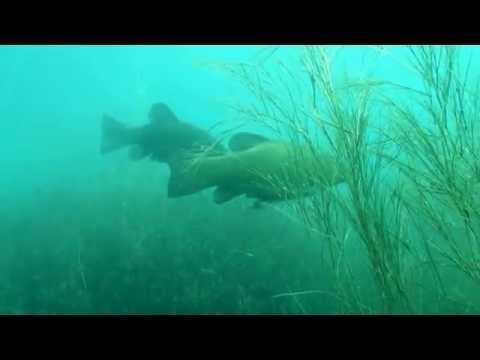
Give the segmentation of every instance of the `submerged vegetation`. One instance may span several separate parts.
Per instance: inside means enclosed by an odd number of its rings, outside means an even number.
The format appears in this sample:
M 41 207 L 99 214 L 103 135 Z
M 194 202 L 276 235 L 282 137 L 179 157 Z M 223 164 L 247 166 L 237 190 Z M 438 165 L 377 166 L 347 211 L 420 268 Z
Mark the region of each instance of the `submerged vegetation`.
M 3 250 L 1 256 L 3 294 L 0 303 L 0 312 L 11 314 L 49 313 L 88 314 L 226 314 L 331 312 L 331 298 L 310 296 L 294 302 L 291 297 L 273 296 L 307 288 L 316 288 L 318 281 L 323 292 L 331 292 L 322 267 L 317 260 L 320 251 L 302 228 L 274 210 L 258 211 L 248 208 L 249 204 L 238 202 L 219 207 L 211 201 L 211 193 L 202 193 L 183 199 L 168 200 L 166 193 L 167 172 L 157 164 L 145 162 L 141 164 L 120 163 L 98 174 L 89 185 L 48 188 L 36 191 L 31 204 L 27 204 L 2 227 Z
M 334 77 L 334 54 L 320 46 L 306 46 L 300 58 L 300 65 L 272 61 L 269 67 L 246 64 L 224 65 L 225 69 L 243 82 L 256 100 L 251 104 L 235 106 L 240 113 L 295 143 L 307 144 L 313 148 L 326 148 L 342 164 L 346 185 L 319 192 L 313 196 L 290 204 L 292 212 L 307 225 L 311 232 L 326 248 L 323 255 L 328 257 L 337 299 L 337 312 L 407 313 L 479 312 L 478 296 L 479 252 L 478 203 L 476 199 L 478 172 L 478 138 L 476 123 L 478 119 L 478 90 L 472 86 L 468 67 L 463 69 L 458 48 L 449 46 L 429 46 L 407 47 L 410 74 L 421 87 L 411 87 L 385 79 Z M 303 191 L 287 180 L 283 185 L 293 191 Z
M 336 64 L 342 50 L 313 46 L 299 47 L 292 62 L 284 60 L 280 47 L 270 48 L 256 64 L 220 64 L 220 68 L 244 86 L 253 100 L 236 102 L 233 109 L 267 136 L 299 145 L 294 155 L 298 170 L 271 180 L 291 200 L 252 210 L 250 200 L 241 198 L 221 206 L 213 203 L 211 189 L 182 199 L 167 199 L 166 188 L 168 175 L 158 163 L 117 163 L 83 183 L 37 189 L 18 212 L 1 214 L 4 225 L 0 230 L 4 249 L 0 255 L 1 277 L 0 313 L 243 314 L 318 314 L 331 313 L 392 314 L 480 313 L 480 208 L 477 193 L 480 170 L 477 120 L 480 108 L 478 85 L 460 48 L 449 46 L 415 46 L 403 48 L 407 61 L 393 59 L 406 69 L 414 85 L 399 83 L 391 79 L 341 73 Z M 311 184 L 320 184 L 324 154 L 335 160 L 344 182 L 312 192 Z M 313 168 L 302 166 L 307 156 Z M 298 174 L 310 181 L 296 182 Z M 384 49 L 368 48 L 373 54 Z M 310 161 L 318 153 L 318 162 Z

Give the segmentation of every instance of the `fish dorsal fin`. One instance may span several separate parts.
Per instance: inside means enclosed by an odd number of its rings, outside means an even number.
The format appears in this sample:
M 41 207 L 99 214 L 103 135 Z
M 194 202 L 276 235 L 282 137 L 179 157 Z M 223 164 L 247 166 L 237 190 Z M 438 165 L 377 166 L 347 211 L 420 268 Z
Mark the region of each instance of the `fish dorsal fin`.
M 258 145 L 262 143 L 271 141 L 271 140 L 263 136 L 251 133 L 244 132 L 240 132 L 232 136 L 229 142 L 229 147 L 231 151 L 242 151 L 247 150 Z
M 154 103 L 151 107 L 149 114 L 150 122 L 153 123 L 157 123 L 161 124 L 166 123 L 174 123 L 179 122 L 179 120 L 172 110 L 164 103 Z

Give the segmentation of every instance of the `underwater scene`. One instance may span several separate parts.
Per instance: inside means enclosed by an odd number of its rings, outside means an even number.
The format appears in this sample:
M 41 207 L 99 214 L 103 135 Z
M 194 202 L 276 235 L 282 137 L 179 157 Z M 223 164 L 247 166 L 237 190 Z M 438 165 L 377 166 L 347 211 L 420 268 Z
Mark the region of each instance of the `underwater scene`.
M 204 45 L 38 45 L 0 46 L 0 132 L 2 152 L 0 159 L 0 314 L 152 314 L 156 315 L 259 314 L 480 314 L 480 46 Z

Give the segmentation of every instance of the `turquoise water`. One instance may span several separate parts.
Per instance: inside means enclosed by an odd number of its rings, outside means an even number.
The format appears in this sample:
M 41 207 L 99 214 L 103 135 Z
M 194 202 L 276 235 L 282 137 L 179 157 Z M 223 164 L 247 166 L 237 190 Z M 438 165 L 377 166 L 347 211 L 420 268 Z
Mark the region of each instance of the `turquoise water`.
M 241 198 L 220 207 L 212 202 L 210 190 L 180 199 L 167 199 L 166 189 L 169 173 L 166 165 L 147 161 L 133 164 L 124 150 L 104 157 L 99 153 L 101 117 L 106 113 L 131 125 L 144 125 L 151 105 L 156 102 L 167 103 L 180 119 L 206 129 L 221 123 L 227 128 L 234 127 L 240 116 L 228 106 L 233 102 L 247 104 L 255 101 L 236 79 L 207 65 L 233 62 L 260 63 L 275 69 L 279 59 L 303 76 L 298 62 L 301 46 L 266 47 L 253 46 L 0 46 L 0 145 L 2 149 L 0 187 L 2 225 L 0 229 L 0 314 L 84 314 L 88 313 L 133 314 L 248 314 L 339 313 L 335 279 L 326 263 L 326 251 L 318 236 L 312 236 L 305 225 L 283 207 L 252 210 L 249 201 Z M 345 71 L 359 77 L 369 74 L 408 86 L 419 87 L 405 59 L 405 50 L 396 46 L 378 47 L 351 46 L 339 49 L 333 77 L 341 79 Z M 359 266 L 354 277 L 365 299 L 376 291 L 365 267 Z M 477 46 L 466 49 L 476 60 Z M 430 311 L 458 311 L 445 306 Z M 480 62 L 474 61 L 472 67 L 473 74 Z

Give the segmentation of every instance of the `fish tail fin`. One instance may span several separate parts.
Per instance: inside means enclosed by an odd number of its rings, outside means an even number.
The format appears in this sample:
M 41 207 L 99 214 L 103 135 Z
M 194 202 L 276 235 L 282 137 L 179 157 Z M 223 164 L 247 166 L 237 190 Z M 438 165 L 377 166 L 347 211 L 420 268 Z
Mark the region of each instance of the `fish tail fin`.
M 106 154 L 122 148 L 132 144 L 129 129 L 122 123 L 107 115 L 104 115 L 102 121 L 101 130 L 102 128 L 101 139 L 101 145 L 100 150 L 102 154 Z
M 168 184 L 168 198 L 177 198 L 196 193 L 210 187 L 202 179 L 196 176 L 196 155 L 189 152 L 181 152 L 170 158 L 167 162 L 170 169 L 170 176 Z

